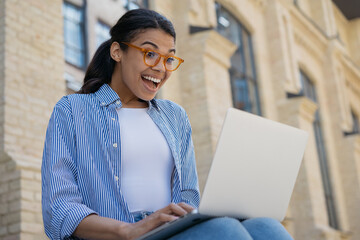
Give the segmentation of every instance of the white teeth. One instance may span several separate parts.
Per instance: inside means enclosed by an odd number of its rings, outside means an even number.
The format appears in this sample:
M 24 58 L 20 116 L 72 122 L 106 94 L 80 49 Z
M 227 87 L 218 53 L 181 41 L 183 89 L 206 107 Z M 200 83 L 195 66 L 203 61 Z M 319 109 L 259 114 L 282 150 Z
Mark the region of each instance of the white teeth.
M 156 83 L 160 83 L 162 81 L 159 79 L 148 76 L 144 76 L 142 77 L 148 80 L 152 81 Z

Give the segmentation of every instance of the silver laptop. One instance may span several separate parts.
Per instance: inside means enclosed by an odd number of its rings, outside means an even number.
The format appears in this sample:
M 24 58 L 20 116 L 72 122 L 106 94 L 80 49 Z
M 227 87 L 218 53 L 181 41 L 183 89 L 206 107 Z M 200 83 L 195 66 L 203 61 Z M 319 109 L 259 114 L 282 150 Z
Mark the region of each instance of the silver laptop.
M 259 217 L 269 217 L 282 221 L 285 216 L 303 156 L 308 137 L 308 133 L 302 130 L 270 120 L 239 110 L 231 108 L 227 112 L 205 187 L 200 204 L 199 209 L 176 220 L 165 224 L 143 235 L 140 239 L 165 239 L 189 227 L 213 217 L 222 216 L 228 216 L 240 219 L 245 219 Z

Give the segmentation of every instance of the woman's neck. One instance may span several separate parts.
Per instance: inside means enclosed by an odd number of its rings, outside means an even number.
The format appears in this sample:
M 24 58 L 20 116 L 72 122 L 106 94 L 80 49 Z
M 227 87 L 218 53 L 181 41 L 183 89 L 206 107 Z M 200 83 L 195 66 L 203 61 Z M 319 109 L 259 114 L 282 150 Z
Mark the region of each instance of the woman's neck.
M 122 107 L 125 108 L 144 108 L 148 107 L 148 102 L 140 99 L 132 93 L 130 94 L 127 92 L 123 90 L 128 88 L 125 86 L 120 86 L 124 84 L 120 84 L 116 82 L 118 81 L 111 81 L 110 86 L 118 95 L 122 103 Z

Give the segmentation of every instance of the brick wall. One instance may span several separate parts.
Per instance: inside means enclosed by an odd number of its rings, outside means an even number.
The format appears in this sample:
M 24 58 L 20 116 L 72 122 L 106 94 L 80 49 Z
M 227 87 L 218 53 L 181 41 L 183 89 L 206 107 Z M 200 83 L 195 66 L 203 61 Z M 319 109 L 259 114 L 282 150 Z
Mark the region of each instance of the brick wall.
M 0 45 L 5 47 L 0 49 L 0 57 L 6 68 L 0 68 L 1 75 L 1 98 L 5 100 L 0 104 L 1 117 L 0 136 L 2 136 L 0 162 L 1 180 L 0 191 L 1 201 L 0 214 L 1 218 L 0 239 L 6 240 L 15 239 L 44 239 L 41 211 L 41 177 L 40 173 L 42 150 L 47 123 L 54 104 L 65 92 L 65 83 L 62 78 L 64 70 L 62 19 L 61 11 L 62 0 L 52 1 L 40 0 L 26 1 L 7 0 L 1 1 L 0 10 L 6 15 L 0 13 L 0 32 L 5 33 L 0 35 Z
M 4 100 L 5 80 L 5 60 L 4 62 L 5 54 L 5 5 L 5 1 L 0 1 L 0 153 L 3 152 L 4 138 L 3 139 L 4 127 Z

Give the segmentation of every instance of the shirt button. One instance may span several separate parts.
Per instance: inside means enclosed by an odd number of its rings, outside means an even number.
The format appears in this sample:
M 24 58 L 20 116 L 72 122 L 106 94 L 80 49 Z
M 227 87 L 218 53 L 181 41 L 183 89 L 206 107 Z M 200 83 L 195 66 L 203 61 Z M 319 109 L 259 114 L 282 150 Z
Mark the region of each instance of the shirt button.
M 102 102 L 101 105 L 104 106 L 105 104 L 105 102 Z
M 115 176 L 115 180 L 118 181 L 119 179 L 119 177 L 117 176 Z
M 111 120 L 115 121 L 115 118 L 111 118 Z
M 113 143 L 113 147 L 116 148 L 117 148 L 117 143 Z
M 120 105 L 120 101 L 118 99 L 116 102 L 117 105 Z

